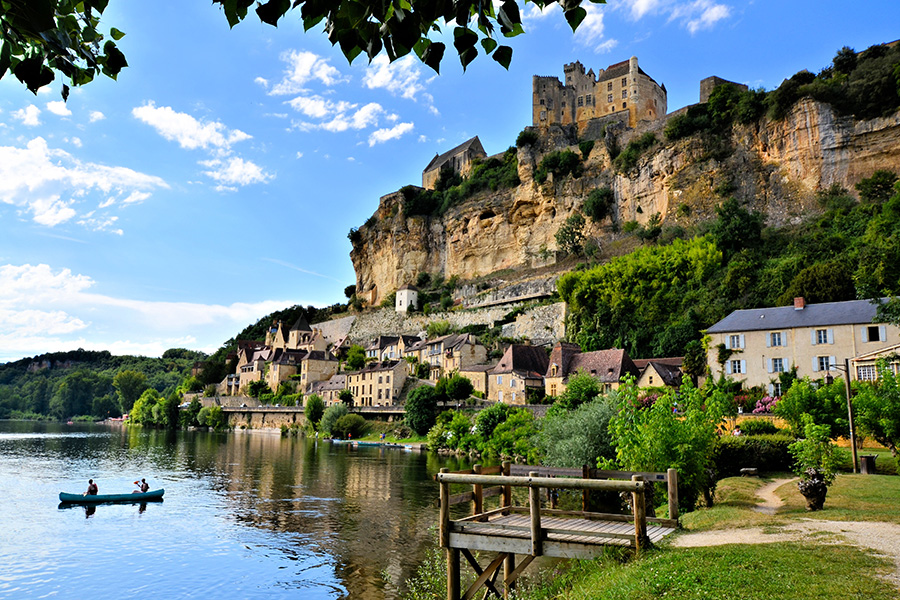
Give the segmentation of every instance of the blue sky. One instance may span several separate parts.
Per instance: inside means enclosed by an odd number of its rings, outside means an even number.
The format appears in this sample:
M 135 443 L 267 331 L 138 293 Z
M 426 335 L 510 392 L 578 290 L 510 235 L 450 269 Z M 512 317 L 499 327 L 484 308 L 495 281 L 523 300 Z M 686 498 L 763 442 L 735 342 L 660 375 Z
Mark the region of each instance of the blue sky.
M 149 4 L 112 0 L 103 18 L 103 28 L 115 27 L 128 34 L 118 43 L 130 62 L 116 83 L 103 76 L 61 102 L 59 80 L 34 97 L 9 75 L 0 80 L 0 361 L 78 347 L 155 356 L 173 346 L 211 351 L 248 324 L 271 311 L 295 304 L 323 306 L 344 300 L 343 288 L 355 282 L 346 232 L 373 214 L 380 196 L 421 180 L 421 172 L 432 156 L 478 134 L 489 154 L 504 151 L 531 120 L 531 75 L 562 75 L 562 64 L 576 60 L 596 70 L 635 55 L 646 72 L 667 87 L 669 111 L 698 101 L 699 80 L 712 74 L 769 90 L 800 69 L 821 70 L 843 44 L 858 49 L 899 38 L 900 2 L 875 0 L 855 4 L 801 1 L 634 0 L 587 6 L 590 14 L 574 36 L 556 6 L 541 14 L 531 5 L 524 13 L 526 34 L 511 40 L 513 59 L 509 72 L 482 55 L 464 75 L 449 46 L 440 77 L 413 59 L 348 63 L 318 30 L 303 34 L 298 15 L 290 14 L 276 30 L 251 17 L 230 31 L 222 13 L 208 2 L 164 0 Z

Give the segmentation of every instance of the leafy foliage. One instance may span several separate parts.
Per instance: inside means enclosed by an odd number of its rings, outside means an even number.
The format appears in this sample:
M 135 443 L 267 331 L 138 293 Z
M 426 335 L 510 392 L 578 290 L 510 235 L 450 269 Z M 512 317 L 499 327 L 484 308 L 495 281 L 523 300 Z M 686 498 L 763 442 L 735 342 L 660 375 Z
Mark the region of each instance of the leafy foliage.
M 357 414 L 347 414 L 339 417 L 331 427 L 330 430 L 332 437 L 340 439 L 349 439 L 362 437 L 368 429 L 368 425 L 363 417 Z
M 613 161 L 616 169 L 623 173 L 631 171 L 635 168 L 640 157 L 645 151 L 657 143 L 658 140 L 653 132 L 647 132 L 640 137 L 630 142 L 626 147 Z
M 419 435 L 425 435 L 435 423 L 437 414 L 437 403 L 438 395 L 434 388 L 428 385 L 424 385 L 416 388 L 408 395 L 405 408 L 406 412 L 405 423 L 414 431 Z
M 314 427 L 317 427 L 325 411 L 325 403 L 321 396 L 312 393 L 306 400 L 304 410 L 304 412 L 307 422 Z
M 900 379 L 886 363 L 882 362 L 878 365 L 879 379 L 874 383 L 862 385 L 854 401 L 856 413 L 856 422 L 862 431 L 884 446 L 890 449 L 893 456 L 897 457 L 900 444 Z
M 834 437 L 850 435 L 844 381 L 837 379 L 831 384 L 814 385 L 807 377 L 795 382 L 783 395 L 775 406 L 774 413 L 788 422 L 795 436 L 803 435 L 805 424 L 805 415 L 809 415 L 817 425 L 826 425 Z
M 538 134 L 531 128 L 527 128 L 518 134 L 516 141 L 516 147 L 519 148 L 529 146 L 533 146 L 538 140 Z
M 349 348 L 345 361 L 346 366 L 349 370 L 354 371 L 362 369 L 365 365 L 366 361 L 366 357 L 365 350 L 362 346 L 354 344 Z
M 615 459 L 615 452 L 609 432 L 609 424 L 617 409 L 607 397 L 599 397 L 595 394 L 592 399 L 579 405 L 571 411 L 562 411 L 547 415 L 543 423 L 539 438 L 539 446 L 543 456 L 543 464 L 559 467 L 576 467 L 597 465 L 598 459 Z M 571 387 L 571 381 L 567 392 Z
M 549 152 L 542 159 L 534 173 L 534 180 L 539 183 L 544 183 L 551 172 L 554 177 L 554 181 L 558 181 L 566 176 L 571 175 L 576 178 L 580 177 L 583 172 L 582 158 L 577 154 L 570 150 Z
M 584 211 L 591 219 L 594 223 L 599 223 L 612 214 L 611 210 L 615 204 L 615 197 L 613 191 L 608 187 L 603 187 L 592 190 L 585 201 L 584 207 Z
M 748 435 L 744 427 L 749 423 L 745 422 L 740 426 L 744 435 L 736 436 L 721 436 L 715 446 L 713 460 L 719 478 L 738 476 L 742 468 L 757 468 L 760 473 L 784 472 L 790 470 L 793 464 L 793 459 L 787 448 L 796 440 L 793 436 L 784 433 L 778 434 L 770 434 Z
M 832 442 L 830 429 L 828 425 L 816 424 L 810 414 L 804 414 L 803 419 L 803 437 L 790 445 L 789 450 L 795 460 L 794 469 L 795 473 L 802 477 L 808 477 L 811 469 L 817 471 L 828 486 L 833 482 L 839 466 L 845 459 L 846 452 L 837 448 Z
M 581 213 L 575 212 L 567 218 L 555 234 L 555 238 L 559 249 L 569 255 L 581 255 L 584 249 L 585 236 L 584 232 L 585 220 Z
M 342 417 L 349 414 L 349 410 L 344 403 L 340 403 L 327 407 L 324 412 L 319 425 L 319 429 L 325 436 L 332 435 L 334 428 L 338 420 Z

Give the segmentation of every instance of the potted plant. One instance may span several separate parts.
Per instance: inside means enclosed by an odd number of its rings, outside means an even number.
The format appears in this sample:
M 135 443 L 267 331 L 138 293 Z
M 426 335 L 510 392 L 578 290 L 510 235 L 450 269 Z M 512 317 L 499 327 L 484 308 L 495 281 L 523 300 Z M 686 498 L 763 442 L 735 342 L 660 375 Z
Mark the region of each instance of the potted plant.
M 837 466 L 845 453 L 834 445 L 830 438 L 830 427 L 826 425 L 816 425 L 809 414 L 802 415 L 804 426 L 804 438 L 798 440 L 789 446 L 789 450 L 795 460 L 794 471 L 801 477 L 797 487 L 807 502 L 807 511 L 822 510 L 828 489 L 835 479 Z

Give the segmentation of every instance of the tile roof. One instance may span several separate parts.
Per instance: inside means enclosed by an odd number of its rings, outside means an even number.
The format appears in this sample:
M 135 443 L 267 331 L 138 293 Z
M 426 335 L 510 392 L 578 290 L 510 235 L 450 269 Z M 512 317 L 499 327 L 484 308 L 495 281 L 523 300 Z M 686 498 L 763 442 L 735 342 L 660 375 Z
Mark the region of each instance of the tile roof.
M 838 325 L 873 323 L 876 316 L 877 308 L 871 300 L 854 300 L 850 301 L 813 304 L 808 304 L 802 309 L 795 309 L 793 305 L 770 308 L 736 310 L 709 328 L 707 333 L 719 333 L 784 329 Z
M 670 366 L 681 368 L 683 363 L 684 357 L 666 357 L 664 358 L 636 359 L 632 359 L 633 362 L 638 369 L 643 372 L 647 365 L 651 362 L 661 363 Z
M 662 379 L 664 384 L 668 386 L 677 386 L 681 384 L 683 375 L 681 370 L 679 367 L 659 362 L 655 360 L 651 360 L 647 367 L 652 366 Z
M 566 374 L 568 375 L 583 371 L 605 383 L 614 383 L 619 382 L 622 376 L 629 373 L 637 377 L 641 374 L 624 349 L 614 349 L 602 350 L 577 354 L 573 356 Z
M 291 331 L 313 331 L 304 316 L 302 314 L 297 320 L 293 326 L 291 327 Z
M 486 155 L 486 154 L 477 135 L 456 147 L 440 155 L 436 154 L 423 171 L 427 172 L 440 167 L 452 157 L 465 151 L 473 148 L 480 151 Z
M 548 368 L 546 376 L 550 377 L 553 366 L 557 367 L 556 375 L 551 376 L 565 376 L 569 371 L 569 367 L 572 357 L 576 354 L 581 352 L 581 348 L 576 344 L 563 342 L 559 342 L 553 349 L 549 358 Z
M 549 363 L 549 358 L 545 349 L 541 347 L 528 345 L 512 344 L 507 349 L 492 373 L 496 374 L 513 373 L 534 378 L 543 378 Z

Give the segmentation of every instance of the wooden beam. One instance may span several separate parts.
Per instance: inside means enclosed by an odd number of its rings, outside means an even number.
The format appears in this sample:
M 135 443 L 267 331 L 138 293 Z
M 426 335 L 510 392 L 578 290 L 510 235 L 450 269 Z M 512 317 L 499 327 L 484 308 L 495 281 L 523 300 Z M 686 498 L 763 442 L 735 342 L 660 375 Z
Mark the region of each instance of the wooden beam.
M 515 554 L 511 553 L 506 553 L 506 558 L 504 561 L 504 592 L 503 599 L 508 600 L 511 593 L 515 588 L 515 580 L 518 576 L 516 569 Z M 526 565 L 531 562 L 531 557 L 526 557 Z
M 477 515 L 483 513 L 483 504 L 482 485 L 479 483 L 473 483 L 473 510 L 472 514 Z M 475 464 L 473 468 L 475 475 L 482 475 L 482 464 Z
M 441 547 L 449 548 L 450 518 L 449 483 L 444 482 L 440 482 L 440 502 L 439 525 L 439 535 Z M 440 473 L 445 473 L 448 469 L 442 468 Z
M 452 548 L 447 548 L 447 600 L 460 600 L 461 587 L 460 586 L 460 569 L 459 558 L 460 550 Z
M 527 567 L 535 558 L 534 556 L 526 555 L 520 564 L 507 574 L 505 572 L 504 583 L 507 589 L 513 589 L 516 580 Z
M 542 552 L 541 544 L 542 540 L 540 507 L 540 488 L 535 486 L 529 487 L 529 503 L 531 518 L 531 539 L 532 549 L 531 554 L 534 556 L 540 556 Z M 529 478 L 536 479 L 536 473 Z
M 524 477 L 484 475 L 471 475 L 447 473 L 442 472 L 436 475 L 438 481 L 443 483 L 472 485 L 476 481 L 482 485 L 498 485 L 520 487 L 534 487 L 560 489 L 584 489 L 633 492 L 638 489 L 643 490 L 645 485 L 643 480 L 621 481 L 599 480 L 588 480 L 565 478 L 555 478 L 532 476 Z
M 490 580 L 491 576 L 495 574 L 504 561 L 506 554 L 501 552 L 497 556 L 483 571 L 474 558 L 468 550 L 463 549 L 462 551 L 467 560 L 478 575 L 477 579 L 473 583 L 462 597 L 462 600 L 471 600 L 475 595 L 480 587 L 484 585 L 500 598 L 502 596 L 496 589 Z
M 634 491 L 632 496 L 633 504 L 635 530 L 634 547 L 639 554 L 646 544 L 647 533 L 646 526 L 646 515 L 645 498 L 644 489 L 638 491 Z M 638 483 L 642 481 L 642 475 L 633 475 L 632 480 Z
M 676 528 L 679 515 L 678 492 L 678 486 L 677 469 L 671 468 L 667 470 L 668 490 L 669 519 L 676 521 Z

